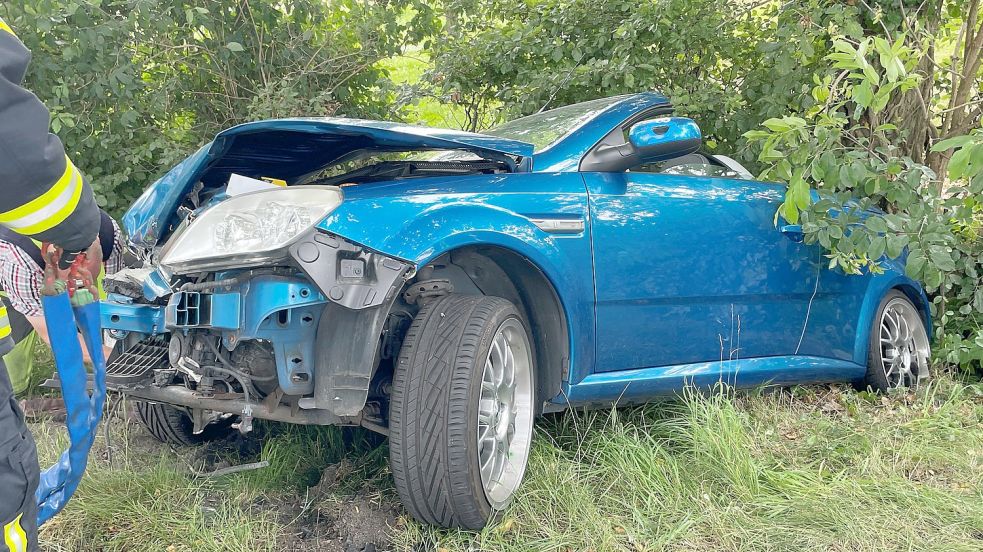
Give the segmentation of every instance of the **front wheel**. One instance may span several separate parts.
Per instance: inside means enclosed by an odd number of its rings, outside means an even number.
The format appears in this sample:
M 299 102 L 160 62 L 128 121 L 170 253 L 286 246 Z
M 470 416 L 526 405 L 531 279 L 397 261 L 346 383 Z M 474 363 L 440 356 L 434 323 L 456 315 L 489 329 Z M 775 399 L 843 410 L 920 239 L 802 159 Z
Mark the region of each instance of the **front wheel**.
M 200 433 L 194 433 L 192 419 L 186 410 L 172 405 L 140 400 L 135 401 L 137 419 L 152 436 L 163 443 L 171 444 L 179 446 L 193 446 L 202 444 L 209 441 L 223 439 L 234 431 L 231 427 L 234 417 L 226 417 L 210 424 Z
M 872 324 L 869 346 L 867 374 L 861 387 L 884 393 L 897 388 L 914 388 L 929 375 L 930 344 L 921 314 L 912 302 L 902 293 L 893 289 L 882 300 Z
M 499 297 L 452 295 L 435 299 L 420 310 L 404 340 L 394 375 L 390 415 L 390 460 L 396 488 L 406 509 L 420 521 L 446 527 L 481 529 L 509 504 L 522 479 L 528 461 L 533 426 L 535 366 L 531 342 L 524 321 L 513 304 Z

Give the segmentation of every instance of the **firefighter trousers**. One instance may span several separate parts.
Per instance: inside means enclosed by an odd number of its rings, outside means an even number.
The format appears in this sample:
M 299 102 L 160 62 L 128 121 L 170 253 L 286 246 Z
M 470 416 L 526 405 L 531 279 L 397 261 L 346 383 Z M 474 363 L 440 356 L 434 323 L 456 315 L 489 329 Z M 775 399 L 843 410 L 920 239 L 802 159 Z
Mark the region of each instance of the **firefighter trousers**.
M 40 473 L 35 442 L 25 422 L 23 414 L 14 396 L 6 368 L 0 359 L 0 523 L 3 529 L 3 539 L 0 543 L 0 551 L 23 552 L 38 550 L 37 531 L 37 504 L 35 495 L 39 482 Z

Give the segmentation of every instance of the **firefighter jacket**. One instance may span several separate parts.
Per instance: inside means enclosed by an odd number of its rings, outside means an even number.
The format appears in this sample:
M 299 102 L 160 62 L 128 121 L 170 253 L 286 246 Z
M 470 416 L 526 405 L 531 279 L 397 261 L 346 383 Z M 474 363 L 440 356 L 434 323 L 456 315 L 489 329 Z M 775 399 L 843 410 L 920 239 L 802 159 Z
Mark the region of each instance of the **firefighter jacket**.
M 23 45 L 7 24 L 0 19 L 0 178 L 3 188 L 0 198 L 0 225 L 37 241 L 50 242 L 72 252 L 87 249 L 96 238 L 100 225 L 100 214 L 88 183 L 66 155 L 61 141 L 49 131 L 50 113 L 36 96 L 21 86 L 31 57 L 30 51 Z M 4 307 L 0 307 L 0 355 L 8 348 L 10 328 Z

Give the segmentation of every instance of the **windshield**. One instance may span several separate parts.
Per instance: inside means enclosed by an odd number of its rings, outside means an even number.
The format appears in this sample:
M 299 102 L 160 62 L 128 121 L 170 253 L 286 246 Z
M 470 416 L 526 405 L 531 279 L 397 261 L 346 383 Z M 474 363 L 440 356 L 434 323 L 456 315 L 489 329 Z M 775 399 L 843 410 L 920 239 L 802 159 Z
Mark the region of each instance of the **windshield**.
M 528 116 L 508 122 L 482 133 L 505 138 L 514 139 L 530 143 L 535 146 L 536 151 L 541 151 L 551 145 L 586 121 L 592 118 L 609 106 L 621 100 L 623 97 L 610 97 L 566 106 Z

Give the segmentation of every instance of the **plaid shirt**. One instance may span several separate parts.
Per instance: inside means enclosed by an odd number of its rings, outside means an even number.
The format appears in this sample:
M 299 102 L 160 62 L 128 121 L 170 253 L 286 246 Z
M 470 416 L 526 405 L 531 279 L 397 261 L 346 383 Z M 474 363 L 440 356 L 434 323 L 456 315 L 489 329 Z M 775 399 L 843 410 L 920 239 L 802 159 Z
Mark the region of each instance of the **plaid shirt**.
M 37 316 L 42 314 L 41 291 L 44 281 L 43 269 L 39 267 L 29 254 L 19 247 L 0 239 L 0 287 L 6 292 L 11 305 L 17 311 L 26 316 Z M 124 238 L 117 223 L 113 219 L 113 248 L 105 265 L 105 274 L 112 274 L 124 268 Z

